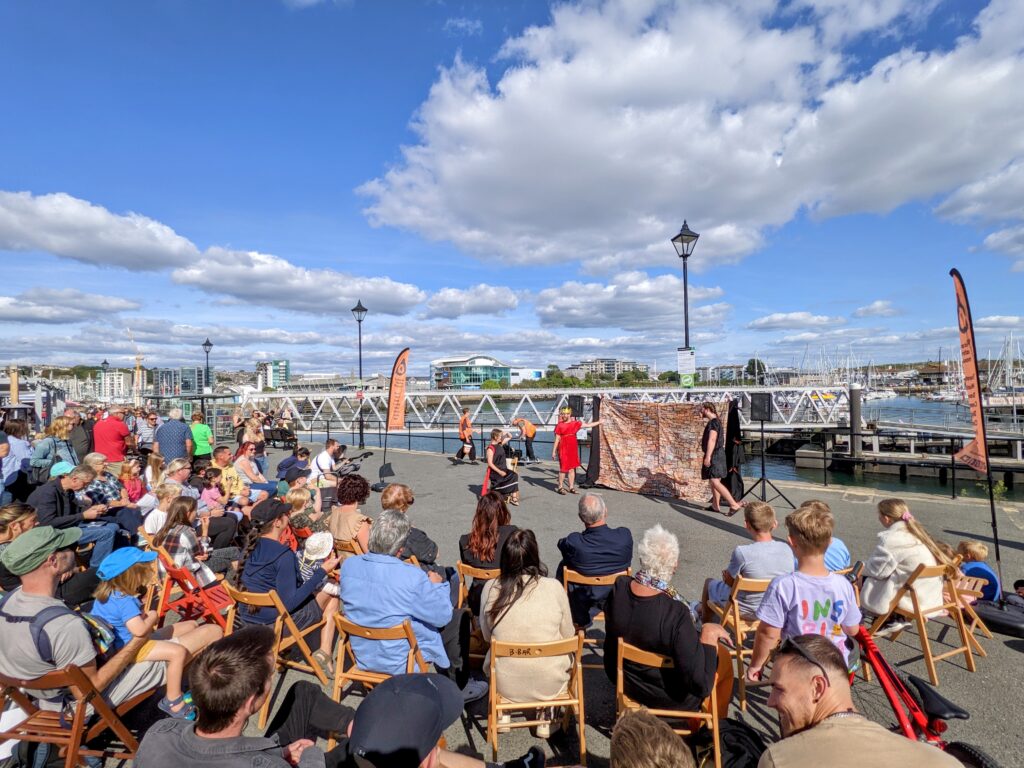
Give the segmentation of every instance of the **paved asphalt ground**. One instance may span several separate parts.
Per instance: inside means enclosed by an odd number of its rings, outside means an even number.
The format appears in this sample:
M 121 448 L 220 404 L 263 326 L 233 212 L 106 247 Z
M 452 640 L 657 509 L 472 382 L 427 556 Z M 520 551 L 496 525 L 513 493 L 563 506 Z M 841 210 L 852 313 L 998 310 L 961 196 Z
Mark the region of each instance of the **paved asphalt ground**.
M 977 660 L 977 672 L 967 672 L 962 656 L 939 662 L 940 692 L 973 713 L 970 720 L 951 722 L 948 738 L 978 744 L 1005 768 L 1024 765 L 1024 689 L 1021 680 L 1024 640 L 996 634 L 994 640 L 981 639 L 989 657 Z M 689 599 L 699 599 L 704 578 L 721 574 L 735 545 L 747 541 L 741 514 L 729 519 L 702 510 L 706 503 L 691 504 L 601 489 L 610 510 L 609 524 L 630 527 L 636 540 L 644 530 L 659 522 L 679 536 L 682 558 L 673 584 Z M 454 464 L 440 454 L 388 451 L 398 481 L 412 486 L 417 500 L 411 512 L 412 521 L 440 544 L 439 563 L 452 566 L 458 557 L 458 536 L 468 532 L 483 475 L 483 465 Z M 580 527 L 576 512 L 577 496 L 555 494 L 556 471 L 551 461 L 521 469 L 522 506 L 513 509 L 513 524 L 535 530 L 543 559 L 552 575 L 558 562 L 557 539 Z M 830 488 L 802 483 L 777 483 L 795 505 L 808 498 L 824 499 L 836 514 L 837 535 L 845 541 L 855 560 L 869 556 L 879 527 L 874 506 L 884 496 L 870 488 Z M 933 535 L 954 545 L 964 537 L 991 543 L 988 502 L 906 494 L 913 512 Z M 590 766 L 607 766 L 610 729 L 614 723 L 614 689 L 600 669 L 585 670 L 586 725 Z M 1007 505 L 999 509 L 1004 574 L 1007 582 L 1024 577 L 1024 508 Z M 486 700 L 471 705 L 469 715 L 453 725 L 446 734 L 449 748 L 491 759 L 486 739 Z M 881 650 L 898 668 L 925 678 L 926 674 L 915 632 L 905 632 L 897 642 L 880 641 Z M 856 704 L 866 715 L 888 726 L 894 719 L 877 682 L 855 684 Z M 730 713 L 777 739 L 777 717 L 764 704 L 767 691 L 751 691 L 747 714 L 735 709 Z M 551 765 L 572 765 L 577 761 L 577 738 L 557 733 L 545 745 Z M 499 737 L 501 761 L 520 755 L 537 742 L 526 728 Z M 362 475 L 375 481 L 382 456 L 379 451 L 363 464 Z M 789 506 L 779 498 L 774 504 L 780 521 L 780 537 L 785 535 L 782 523 Z M 372 495 L 364 510 L 372 517 L 380 512 L 379 494 Z M 930 622 L 934 649 L 942 649 L 939 622 Z M 284 454 L 275 450 L 271 460 L 272 468 Z M 306 676 L 291 672 L 285 684 Z M 346 702 L 355 707 L 358 696 Z

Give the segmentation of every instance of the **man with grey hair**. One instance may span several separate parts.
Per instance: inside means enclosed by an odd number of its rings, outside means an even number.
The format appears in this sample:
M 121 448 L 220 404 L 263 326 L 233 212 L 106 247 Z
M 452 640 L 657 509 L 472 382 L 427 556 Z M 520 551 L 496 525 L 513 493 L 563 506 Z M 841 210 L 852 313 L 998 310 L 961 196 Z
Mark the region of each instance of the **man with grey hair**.
M 167 420 L 157 428 L 154 437 L 153 452 L 161 454 L 167 462 L 180 458 L 190 458 L 194 449 L 191 428 L 182 421 L 183 412 L 181 408 L 176 407 L 169 410 Z
M 74 467 L 65 462 L 57 462 L 51 469 L 51 480 L 35 489 L 29 496 L 27 502 L 36 512 L 39 526 L 51 526 L 57 529 L 80 528 L 82 532 L 79 541 L 82 545 L 90 543 L 94 544 L 90 562 L 91 566 L 98 567 L 102 560 L 113 551 L 119 529 L 118 523 L 104 520 L 108 508 L 103 504 L 82 504 L 77 497 L 77 493 L 85 489 L 95 478 L 96 472 L 86 464 Z
M 467 703 L 482 697 L 488 692 L 486 683 L 468 678 L 469 616 L 466 610 L 453 608 L 450 585 L 438 574 L 411 567 L 399 558 L 411 528 L 407 516 L 398 510 L 385 510 L 374 522 L 370 530 L 367 554 L 347 558 L 342 565 L 340 577 L 340 597 L 345 607 L 346 618 L 360 625 L 375 628 L 389 628 L 410 620 L 424 660 L 458 682 Z M 359 667 L 396 675 L 405 673 L 408 645 L 405 640 L 375 641 L 352 636 L 350 641 Z
M 562 555 L 555 578 L 561 579 L 564 568 L 569 568 L 584 576 L 603 576 L 622 572 L 628 569 L 632 563 L 633 545 L 632 533 L 627 527 L 613 528 L 607 525 L 607 508 L 603 497 L 595 493 L 585 493 L 579 501 L 578 515 L 584 526 L 583 532 L 575 532 L 558 541 L 557 545 Z M 601 611 L 611 590 L 611 586 L 570 585 L 569 601 L 574 623 L 579 628 L 588 627 L 597 613 Z

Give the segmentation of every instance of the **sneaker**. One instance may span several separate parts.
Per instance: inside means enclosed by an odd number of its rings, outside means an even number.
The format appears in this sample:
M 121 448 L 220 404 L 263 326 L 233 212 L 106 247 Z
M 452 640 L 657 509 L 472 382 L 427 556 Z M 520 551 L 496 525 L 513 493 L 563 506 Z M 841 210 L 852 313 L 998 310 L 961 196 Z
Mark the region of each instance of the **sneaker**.
M 462 692 L 464 700 L 464 704 L 470 703 L 486 696 L 488 692 L 488 684 L 484 681 L 470 678 Z
M 897 620 L 886 623 L 878 631 L 874 633 L 874 637 L 889 638 L 898 633 L 911 627 L 911 622 L 902 620 Z
M 539 748 L 534 746 L 524 755 L 520 757 L 502 764 L 506 768 L 545 768 L 546 758 L 544 752 Z

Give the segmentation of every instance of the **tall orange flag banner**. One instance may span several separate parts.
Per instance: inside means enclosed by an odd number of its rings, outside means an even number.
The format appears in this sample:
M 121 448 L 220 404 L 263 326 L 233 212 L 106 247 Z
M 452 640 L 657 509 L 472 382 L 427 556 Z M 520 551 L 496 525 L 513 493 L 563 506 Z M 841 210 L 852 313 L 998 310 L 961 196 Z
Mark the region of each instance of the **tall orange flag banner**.
M 988 472 L 988 454 L 980 380 L 977 362 L 975 338 L 971 313 L 964 282 L 958 270 L 953 269 L 949 272 L 953 279 L 956 296 L 958 325 L 960 340 L 964 383 L 975 432 L 974 439 L 968 443 L 955 455 L 955 459 L 983 474 Z
M 400 352 L 395 361 L 390 379 L 388 405 L 387 430 L 390 431 L 403 429 L 405 425 L 405 403 L 407 368 L 410 349 L 406 348 Z

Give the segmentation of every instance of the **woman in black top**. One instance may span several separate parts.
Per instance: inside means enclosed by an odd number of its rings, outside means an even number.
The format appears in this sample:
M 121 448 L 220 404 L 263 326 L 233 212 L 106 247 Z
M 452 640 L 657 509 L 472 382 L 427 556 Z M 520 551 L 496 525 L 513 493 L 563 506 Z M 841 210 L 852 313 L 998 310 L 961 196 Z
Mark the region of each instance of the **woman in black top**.
M 492 491 L 483 495 L 478 502 L 470 533 L 462 536 L 459 542 L 460 559 L 462 563 L 479 569 L 495 569 L 500 567 L 500 554 L 506 540 L 511 533 L 519 529 L 510 523 L 510 514 L 502 496 L 496 492 Z M 474 615 L 478 615 L 483 582 L 475 581 L 469 588 L 468 603 Z
M 513 505 L 519 505 L 518 474 L 507 467 L 506 446 L 510 437 L 500 427 L 491 431 L 491 441 L 486 450 L 487 471 L 483 488 L 484 492 L 491 490 L 499 493 Z
M 624 689 L 628 696 L 648 707 L 697 710 L 714 687 L 719 639 L 728 639 L 728 634 L 719 624 L 705 624 L 699 633 L 696 629 L 688 606 L 669 583 L 677 567 L 679 550 L 676 536 L 658 525 L 645 532 L 638 548 L 641 569 L 633 576 L 622 576 L 617 579 L 605 606 L 606 628 L 604 663 L 606 673 L 612 684 L 616 682 L 619 637 L 642 650 L 668 656 L 673 662 L 673 668 L 659 669 L 624 662 Z
M 702 404 L 702 417 L 707 420 L 701 443 L 702 459 L 701 478 L 709 481 L 712 500 L 708 510 L 721 513 L 720 502 L 723 498 L 728 505 L 729 509 L 725 516 L 731 516 L 741 509 L 742 505 L 734 499 L 721 480 L 728 473 L 725 449 L 725 434 L 714 404 L 707 402 Z

